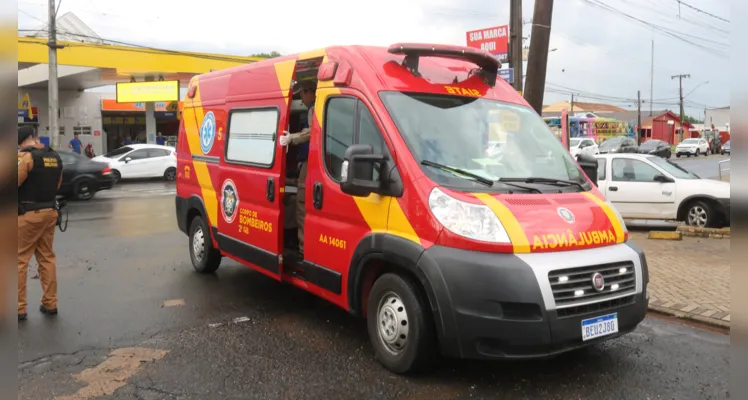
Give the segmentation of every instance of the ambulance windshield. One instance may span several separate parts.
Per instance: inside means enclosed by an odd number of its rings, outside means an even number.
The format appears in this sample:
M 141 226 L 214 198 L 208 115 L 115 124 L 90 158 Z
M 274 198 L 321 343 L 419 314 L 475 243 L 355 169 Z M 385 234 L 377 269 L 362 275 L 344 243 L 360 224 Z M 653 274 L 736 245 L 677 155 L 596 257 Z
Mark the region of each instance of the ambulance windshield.
M 542 119 L 532 110 L 524 106 L 479 98 L 425 93 L 389 92 L 381 92 L 382 100 L 413 155 L 419 163 L 427 161 L 466 171 L 493 181 L 507 180 L 516 182 L 526 178 L 536 178 L 574 182 L 572 190 L 581 190 L 578 184 L 584 184 L 587 180 L 568 152 Z M 475 180 L 464 179 L 444 169 L 424 168 L 427 174 L 438 184 L 465 189 L 486 188 Z M 560 189 L 546 186 L 545 190 Z

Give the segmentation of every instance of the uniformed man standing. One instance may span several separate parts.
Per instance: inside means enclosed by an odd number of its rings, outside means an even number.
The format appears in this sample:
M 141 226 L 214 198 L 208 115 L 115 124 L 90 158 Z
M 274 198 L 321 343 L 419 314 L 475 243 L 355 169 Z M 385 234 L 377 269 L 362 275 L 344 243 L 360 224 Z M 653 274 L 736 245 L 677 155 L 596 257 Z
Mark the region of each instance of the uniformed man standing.
M 303 256 L 304 248 L 304 221 L 306 213 L 305 204 L 305 189 L 307 170 L 307 165 L 311 128 L 314 116 L 314 107 L 316 96 L 316 86 L 315 82 L 305 81 L 300 83 L 301 91 L 301 98 L 302 102 L 308 109 L 307 113 L 300 132 L 289 134 L 289 132 L 284 132 L 279 141 L 282 146 L 286 146 L 290 144 L 298 146 L 297 160 L 299 167 L 296 201 L 296 213 L 299 247 L 299 251 Z
M 57 315 L 57 293 L 56 258 L 53 247 L 54 234 L 58 215 L 55 207 L 56 195 L 62 180 L 62 160 L 57 153 L 41 144 L 34 128 L 24 126 L 18 128 L 18 141 L 19 145 L 18 160 L 18 321 L 25 320 L 27 316 L 26 290 L 28 265 L 33 254 L 36 258 L 43 294 L 41 301 L 40 310 L 43 314 Z

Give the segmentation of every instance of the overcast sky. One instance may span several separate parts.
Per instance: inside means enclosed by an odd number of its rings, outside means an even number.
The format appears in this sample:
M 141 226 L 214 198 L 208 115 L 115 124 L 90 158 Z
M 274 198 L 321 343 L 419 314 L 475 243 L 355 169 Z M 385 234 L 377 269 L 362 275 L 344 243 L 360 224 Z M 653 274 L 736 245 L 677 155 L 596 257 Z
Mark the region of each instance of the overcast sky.
M 379 0 L 372 2 L 337 0 L 281 0 L 275 1 L 219 0 L 204 1 L 190 0 L 62 0 L 59 16 L 71 10 L 103 38 L 159 48 L 242 55 L 274 50 L 286 54 L 337 44 L 361 44 L 386 46 L 396 42 L 408 41 L 465 45 L 465 31 L 507 24 L 509 20 L 509 0 Z M 637 90 L 641 90 L 643 100 L 650 101 L 651 44 L 654 38 L 654 108 L 677 110 L 678 82 L 672 75 L 691 74 L 683 82 L 688 114 L 701 119 L 704 107 L 728 107 L 730 98 L 729 55 L 730 9 L 729 0 L 687 0 L 679 6 L 678 0 L 555 0 L 550 49 L 558 49 L 549 55 L 545 104 L 568 99 L 571 92 L 577 93 L 579 101 L 607 103 L 634 108 Z M 18 0 L 18 29 L 40 28 L 47 19 L 47 0 Z M 524 27 L 524 36 L 530 37 L 534 0 L 525 0 L 523 14 L 528 23 Z

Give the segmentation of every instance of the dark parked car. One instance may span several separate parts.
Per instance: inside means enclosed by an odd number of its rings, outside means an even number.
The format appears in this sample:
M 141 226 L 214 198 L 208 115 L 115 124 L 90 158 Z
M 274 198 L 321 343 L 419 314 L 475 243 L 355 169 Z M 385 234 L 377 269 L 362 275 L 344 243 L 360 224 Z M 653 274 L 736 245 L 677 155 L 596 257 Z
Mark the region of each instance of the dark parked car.
M 721 154 L 723 155 L 728 154 L 726 155 L 730 155 L 730 140 L 729 140 L 723 144 L 721 150 Z
M 660 140 L 652 139 L 654 140 L 649 140 L 643 143 L 639 146 L 639 154 L 647 154 L 656 155 L 668 159 L 671 157 L 671 145 L 666 142 Z
M 88 200 L 94 197 L 97 191 L 113 188 L 115 180 L 111 170 L 107 164 L 93 161 L 87 158 L 72 152 L 59 152 L 63 165 L 63 173 L 62 182 L 57 194 L 66 197 L 71 197 L 77 200 Z
M 616 137 L 605 140 L 599 147 L 599 154 L 616 153 L 638 153 L 638 147 L 635 140 L 631 138 L 625 137 Z

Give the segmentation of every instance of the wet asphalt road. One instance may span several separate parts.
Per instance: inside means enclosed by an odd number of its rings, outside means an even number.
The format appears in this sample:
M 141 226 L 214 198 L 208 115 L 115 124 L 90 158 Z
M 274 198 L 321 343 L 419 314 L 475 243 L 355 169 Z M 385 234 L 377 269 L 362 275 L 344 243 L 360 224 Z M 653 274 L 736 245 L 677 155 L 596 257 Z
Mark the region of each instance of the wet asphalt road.
M 135 346 L 169 351 L 161 360 L 146 364 L 107 399 L 460 399 L 724 399 L 727 395 L 730 337 L 650 317 L 633 333 L 609 343 L 545 361 L 500 363 L 442 361 L 431 374 L 405 378 L 389 374 L 373 360 L 364 325 L 330 304 L 289 286 L 282 285 L 226 259 L 215 276 L 201 276 L 191 272 L 186 237 L 176 228 L 173 196 L 156 182 L 148 195 L 103 197 L 84 203 L 71 203 L 69 231 L 57 235 L 60 314 L 56 319 L 44 318 L 34 310 L 40 295 L 39 280 L 29 280 L 29 320 L 19 326 L 19 399 L 44 399 L 73 394 L 84 385 L 72 376 L 103 362 L 111 349 Z M 165 300 L 177 300 L 180 305 L 163 307 Z M 138 186 L 122 186 L 123 193 Z
M 676 162 L 684 168 L 695 173 L 702 178 L 713 179 L 718 179 L 718 163 L 723 160 L 729 159 L 729 155 L 724 156 L 718 155 L 712 155 L 705 157 L 705 156 L 685 158 L 687 157 L 676 158 L 675 156 L 671 156 L 671 161 Z M 729 163 L 722 168 L 729 168 Z

